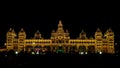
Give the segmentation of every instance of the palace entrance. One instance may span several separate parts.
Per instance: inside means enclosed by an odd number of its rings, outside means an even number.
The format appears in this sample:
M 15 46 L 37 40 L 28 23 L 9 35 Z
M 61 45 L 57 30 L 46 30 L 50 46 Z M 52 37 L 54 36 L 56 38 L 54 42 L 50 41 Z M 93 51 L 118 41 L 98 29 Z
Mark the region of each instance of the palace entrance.
M 59 45 L 57 48 L 56 53 L 64 53 L 64 51 L 63 46 Z

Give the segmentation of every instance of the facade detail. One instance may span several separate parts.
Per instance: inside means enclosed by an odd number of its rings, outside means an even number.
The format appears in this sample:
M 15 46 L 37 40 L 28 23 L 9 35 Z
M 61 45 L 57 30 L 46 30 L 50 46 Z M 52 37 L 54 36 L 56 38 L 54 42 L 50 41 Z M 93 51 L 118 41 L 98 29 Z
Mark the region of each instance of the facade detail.
M 75 53 L 73 52 L 81 54 L 92 53 L 109 53 L 114 54 L 115 50 L 114 49 L 114 32 L 109 28 L 103 35 L 100 29 L 98 28 L 95 33 L 94 36 L 95 37 L 87 38 L 86 34 L 83 29 L 78 37 L 76 39 L 72 39 L 70 38 L 68 30 L 66 30 L 64 31 L 62 22 L 60 19 L 57 30 L 56 31 L 54 30 L 52 31 L 50 39 L 44 39 L 39 31 L 40 30 L 37 30 L 32 39 L 27 39 L 26 37 L 26 33 L 22 27 L 18 34 L 15 33 L 14 29 L 10 28 L 6 35 L 6 41 L 5 45 L 7 50 L 9 51 L 10 50 L 19 51 L 17 52 L 24 51 L 38 53 L 48 52 L 59 53 Z

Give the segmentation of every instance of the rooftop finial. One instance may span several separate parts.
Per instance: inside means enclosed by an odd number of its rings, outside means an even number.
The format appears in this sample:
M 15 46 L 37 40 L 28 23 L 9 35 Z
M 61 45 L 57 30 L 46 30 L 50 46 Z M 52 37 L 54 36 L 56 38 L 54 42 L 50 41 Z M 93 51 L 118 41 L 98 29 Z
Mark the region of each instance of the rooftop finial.
M 62 21 L 60 19 L 59 22 L 58 27 L 62 27 Z
M 62 24 L 62 22 L 63 21 L 59 20 L 59 24 Z
M 22 27 L 20 31 L 23 32 L 24 32 L 24 29 Z
M 10 28 L 9 31 L 10 33 L 12 30 L 12 28 Z
M 100 28 L 98 27 L 96 31 L 97 32 L 101 32 Z

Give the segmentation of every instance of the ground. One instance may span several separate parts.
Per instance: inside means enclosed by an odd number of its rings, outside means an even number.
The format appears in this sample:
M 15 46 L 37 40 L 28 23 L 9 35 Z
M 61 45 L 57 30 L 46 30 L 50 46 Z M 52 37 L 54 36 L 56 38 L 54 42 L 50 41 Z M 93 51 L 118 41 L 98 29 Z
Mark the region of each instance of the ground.
M 50 67 L 63 67 L 67 66 L 69 67 L 74 66 L 74 67 L 78 66 L 79 67 L 83 66 L 85 67 L 89 66 L 92 67 L 96 67 L 96 66 L 100 67 L 107 66 L 105 67 L 112 66 L 119 66 L 120 62 L 119 55 L 115 54 L 114 55 L 112 54 L 113 55 L 109 54 L 100 54 L 102 55 L 96 54 L 83 55 L 75 54 L 55 54 L 39 55 L 33 55 L 25 53 L 24 54 L 20 54 L 16 55 L 11 53 L 11 54 L 4 53 L 0 53 L 1 54 L 0 57 L 0 64 L 1 66 L 14 67 L 25 67 L 23 66 L 29 67 L 27 66 L 31 67 L 29 66 L 39 67 L 43 66 L 45 67 L 49 66 Z

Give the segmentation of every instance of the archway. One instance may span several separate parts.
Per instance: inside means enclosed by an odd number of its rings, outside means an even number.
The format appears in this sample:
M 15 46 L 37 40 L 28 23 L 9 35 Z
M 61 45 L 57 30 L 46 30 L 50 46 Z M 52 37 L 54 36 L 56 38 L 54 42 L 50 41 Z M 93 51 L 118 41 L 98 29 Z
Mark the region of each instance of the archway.
M 79 46 L 79 52 L 86 52 L 86 47 L 84 46 Z
M 95 46 L 91 45 L 89 46 L 88 47 L 88 52 L 91 53 L 95 53 Z
M 69 52 L 73 54 L 77 53 L 76 52 L 76 48 L 78 47 L 74 46 L 72 46 L 71 45 L 70 50 Z
M 33 47 L 31 46 L 26 46 L 25 49 L 27 52 L 33 51 Z
M 58 53 L 64 53 L 64 50 L 63 49 L 59 49 L 55 52 Z
M 43 47 L 45 51 L 50 52 L 51 51 L 51 47 L 49 46 L 45 46 Z
M 87 48 L 83 45 L 84 46 L 79 46 L 79 54 L 87 54 L 86 49 Z
M 42 52 L 42 47 L 40 46 L 35 46 L 34 49 L 35 54 L 40 54 L 41 50 Z
M 56 52 L 57 53 L 64 53 L 64 51 L 63 46 L 58 46 Z

